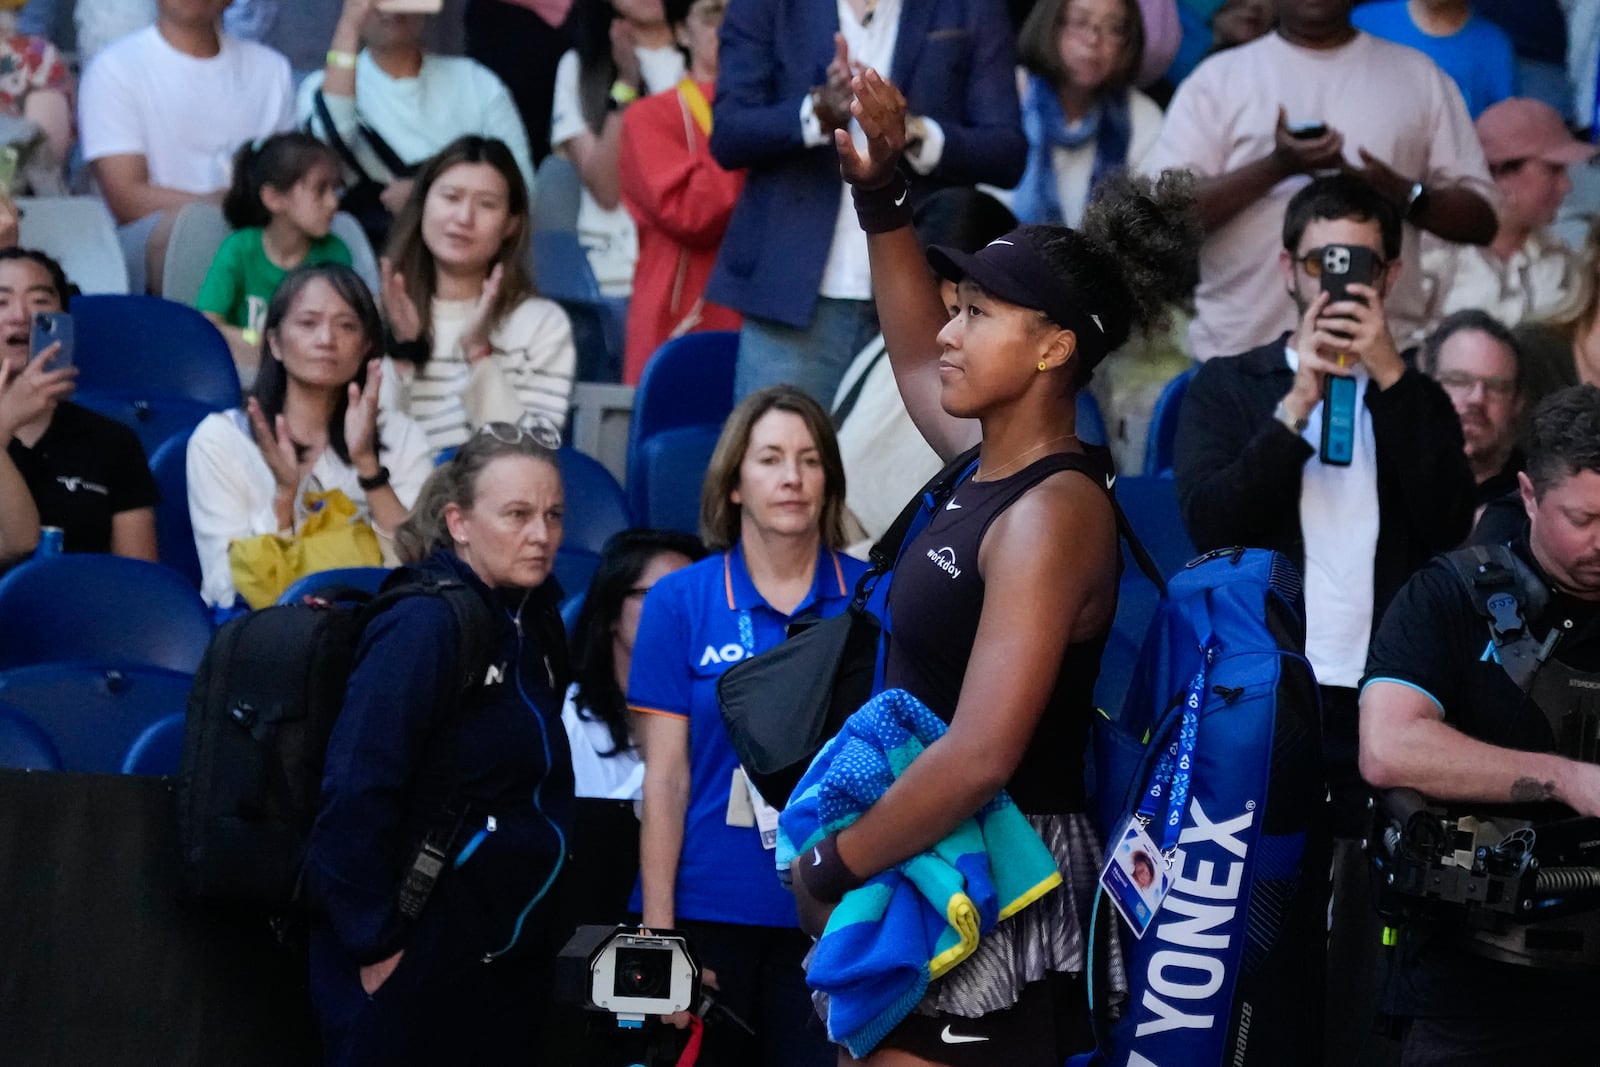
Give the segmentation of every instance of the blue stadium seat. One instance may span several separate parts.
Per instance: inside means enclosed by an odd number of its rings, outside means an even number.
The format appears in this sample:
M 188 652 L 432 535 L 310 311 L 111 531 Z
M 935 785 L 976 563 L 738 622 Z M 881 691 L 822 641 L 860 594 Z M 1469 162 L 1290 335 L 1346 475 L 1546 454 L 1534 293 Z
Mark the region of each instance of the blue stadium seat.
M 1099 404 L 1093 394 L 1086 390 L 1078 393 L 1076 401 L 1076 433 L 1083 443 L 1102 446 L 1106 445 L 1108 441 L 1106 426 Z
M 576 635 L 576 629 L 578 620 L 586 600 L 586 590 L 573 591 L 569 590 L 567 599 L 559 606 L 564 626 L 570 642 Z
M 533 233 L 530 242 L 531 270 L 539 293 L 561 304 L 572 326 L 578 362 L 576 378 L 580 381 L 611 382 L 620 381 L 625 327 L 626 303 L 606 299 L 602 294 L 584 250 L 574 231 L 552 230 Z
M 1174 378 L 1161 392 L 1152 411 L 1144 457 L 1144 476 L 1154 476 L 1170 472 L 1174 466 L 1176 436 L 1182 402 L 1196 370 L 1190 369 Z
M 189 580 L 166 566 L 109 555 L 67 554 L 30 561 L 0 577 L 0 670 L 52 662 L 94 660 L 192 673 L 200 662 L 212 634 L 212 615 Z
M 633 525 L 626 496 L 608 470 L 597 460 L 573 448 L 563 447 L 557 454 L 562 476 L 566 503 L 566 512 L 562 544 L 552 569 L 565 594 L 570 597 L 584 593 L 599 563 L 601 551 L 611 536 Z
M 138 738 L 157 721 L 184 712 L 193 679 L 190 673 L 102 662 L 98 663 L 50 663 L 0 672 L 0 701 L 26 713 L 49 737 L 60 756 L 61 769 L 69 771 L 120 774 L 126 756 Z
M 187 499 L 186 470 L 186 452 L 190 434 L 186 432 L 168 439 L 155 450 L 149 461 L 150 468 L 160 490 L 161 498 L 155 512 L 159 561 L 188 579 L 197 590 L 200 586 L 202 577 Z
M 99 294 L 79 297 L 70 304 L 75 326 L 79 390 L 89 394 L 113 394 L 130 398 L 182 397 L 216 411 L 240 404 L 240 382 L 227 344 L 221 333 L 200 312 L 173 301 L 148 296 Z
M 125 755 L 120 770 L 122 774 L 171 775 L 178 773 L 181 763 L 186 722 L 186 715 L 182 712 L 175 712 L 152 723 L 136 739 Z
M 698 535 L 702 485 L 722 428 L 717 425 L 698 425 L 669 430 L 656 434 L 645 442 L 640 460 L 639 475 L 640 494 L 643 500 L 642 524 L 653 528 L 676 530 Z
M 48 735 L 22 711 L 0 704 L 0 768 L 23 770 L 61 770 L 60 757 Z
M 655 526 L 648 500 L 653 495 L 645 460 L 645 444 L 663 432 L 688 427 L 712 427 L 714 437 L 733 408 L 733 381 L 739 334 L 731 331 L 709 331 L 690 334 L 668 341 L 649 360 L 636 391 L 627 451 L 626 482 L 632 512 L 637 520 Z M 693 495 L 692 509 L 698 514 L 698 486 Z M 698 529 L 696 524 L 671 528 Z
M 300 603 L 305 596 L 327 595 L 341 589 L 353 589 L 368 594 L 375 594 L 391 571 L 382 567 L 357 567 L 332 569 L 307 575 L 295 581 L 281 593 L 276 603 L 282 605 Z
M 580 549 L 568 549 L 564 547 L 557 554 L 553 565 L 552 572 L 560 586 L 564 597 L 563 604 L 586 591 L 600 562 L 600 554 Z
M 217 409 L 205 403 L 174 395 L 158 395 L 145 390 L 80 390 L 71 397 L 72 401 L 126 425 L 138 436 L 148 462 L 160 446 L 175 437 L 186 439 L 200 421 Z

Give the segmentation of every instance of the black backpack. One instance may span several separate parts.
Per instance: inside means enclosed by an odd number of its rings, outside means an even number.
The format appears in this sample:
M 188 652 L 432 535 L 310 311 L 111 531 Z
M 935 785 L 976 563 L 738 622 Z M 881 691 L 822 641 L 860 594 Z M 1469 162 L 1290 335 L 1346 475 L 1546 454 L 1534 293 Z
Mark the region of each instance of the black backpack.
M 297 906 L 308 838 L 318 809 L 326 747 L 342 704 L 361 633 L 371 620 L 404 598 L 421 595 L 443 596 L 455 612 L 463 695 L 481 682 L 494 641 L 494 621 L 482 597 L 459 580 L 422 577 L 401 571 L 374 598 L 347 589 L 299 604 L 268 607 L 230 620 L 215 634 L 199 667 L 189 699 L 178 795 L 182 887 L 185 898 L 283 911 Z

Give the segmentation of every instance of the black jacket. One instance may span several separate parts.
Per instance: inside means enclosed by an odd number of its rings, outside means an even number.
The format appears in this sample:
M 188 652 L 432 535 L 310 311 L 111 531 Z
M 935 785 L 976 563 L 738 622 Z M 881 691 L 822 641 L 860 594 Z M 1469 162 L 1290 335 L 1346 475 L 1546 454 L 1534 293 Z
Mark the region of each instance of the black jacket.
M 1191 538 L 1200 551 L 1238 545 L 1281 551 L 1303 569 L 1305 548 L 1299 517 L 1302 468 L 1315 457 L 1315 448 L 1272 417 L 1275 406 L 1290 390 L 1294 376 L 1285 359 L 1286 336 L 1238 356 L 1212 359 L 1200 367 L 1183 400 L 1176 443 L 1175 477 L 1181 512 Z M 1465 457 L 1459 421 L 1448 397 L 1433 380 L 1409 369 L 1387 390 L 1368 389 L 1364 399 L 1371 416 L 1377 455 L 1380 522 L 1374 573 L 1374 629 L 1390 599 L 1409 576 L 1435 554 L 1460 544 L 1470 529 L 1474 508 L 1474 480 Z

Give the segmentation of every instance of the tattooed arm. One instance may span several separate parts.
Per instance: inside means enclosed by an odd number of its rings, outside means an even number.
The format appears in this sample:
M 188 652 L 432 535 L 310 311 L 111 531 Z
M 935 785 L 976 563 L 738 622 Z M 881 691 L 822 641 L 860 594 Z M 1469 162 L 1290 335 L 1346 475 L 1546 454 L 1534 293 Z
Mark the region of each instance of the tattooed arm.
M 1363 690 L 1360 703 L 1360 767 L 1363 777 L 1375 788 L 1407 787 L 1437 801 L 1526 802 L 1553 800 L 1569 805 L 1581 815 L 1600 815 L 1600 767 L 1552 755 L 1503 748 L 1472 739 L 1444 722 L 1441 709 L 1430 695 L 1410 685 L 1375 679 Z

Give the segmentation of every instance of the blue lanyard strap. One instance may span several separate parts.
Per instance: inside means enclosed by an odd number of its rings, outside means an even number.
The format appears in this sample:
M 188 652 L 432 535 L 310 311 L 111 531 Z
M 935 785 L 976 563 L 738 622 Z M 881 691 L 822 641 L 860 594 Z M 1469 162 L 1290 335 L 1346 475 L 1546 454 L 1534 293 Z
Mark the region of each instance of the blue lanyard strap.
M 1198 714 L 1204 698 L 1208 670 L 1216 654 L 1216 646 L 1207 644 L 1202 650 L 1202 665 L 1187 687 L 1178 734 L 1168 745 L 1158 761 L 1154 776 L 1137 811 L 1138 818 L 1147 826 L 1166 804 L 1160 844 L 1162 852 L 1170 857 L 1178 842 L 1190 787 L 1197 740 Z

